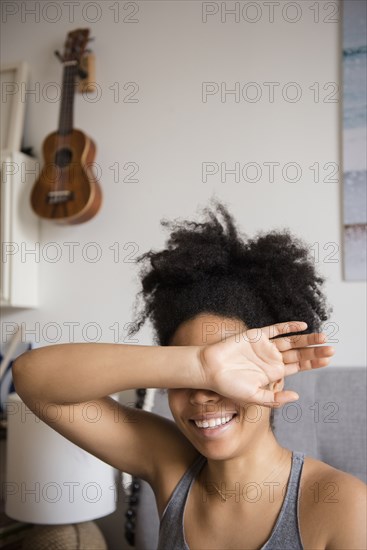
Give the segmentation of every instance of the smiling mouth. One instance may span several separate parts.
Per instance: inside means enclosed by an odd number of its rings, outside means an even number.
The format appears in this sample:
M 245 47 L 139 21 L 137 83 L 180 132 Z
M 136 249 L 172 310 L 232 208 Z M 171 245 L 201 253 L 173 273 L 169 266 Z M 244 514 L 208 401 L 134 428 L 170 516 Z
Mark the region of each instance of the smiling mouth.
M 207 432 L 214 431 L 218 431 L 222 428 L 232 423 L 234 418 L 239 415 L 236 413 L 231 413 L 233 414 L 226 415 L 219 418 L 210 418 L 202 420 L 189 420 L 195 427 L 201 431 L 205 431 Z

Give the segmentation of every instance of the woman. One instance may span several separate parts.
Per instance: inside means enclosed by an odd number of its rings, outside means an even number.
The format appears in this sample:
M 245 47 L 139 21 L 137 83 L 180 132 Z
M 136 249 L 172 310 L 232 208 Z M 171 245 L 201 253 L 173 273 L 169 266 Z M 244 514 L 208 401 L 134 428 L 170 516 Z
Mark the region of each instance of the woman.
M 203 223 L 185 222 L 175 225 L 165 251 L 144 253 L 138 260 L 150 263 L 142 272 L 144 306 L 129 334 L 134 334 L 149 316 L 155 331 L 155 346 L 108 344 L 62 344 L 36 349 L 21 355 L 13 367 L 16 389 L 27 405 L 48 424 L 76 444 L 115 467 L 147 481 L 153 489 L 161 522 L 158 550 L 249 549 L 280 550 L 296 549 L 365 549 L 365 485 L 359 480 L 326 464 L 279 446 L 271 428 L 271 412 L 275 407 L 299 398 L 295 392 L 283 391 L 284 377 L 305 370 L 327 366 L 334 351 L 330 346 L 320 346 L 327 338 L 319 329 L 329 313 L 321 290 L 323 279 L 317 275 L 305 245 L 287 232 L 271 232 L 251 240 L 241 239 L 227 208 L 216 204 L 225 221 L 224 228 L 213 212 L 206 211 L 210 219 Z M 113 393 L 138 387 L 167 388 L 169 403 L 175 422 L 145 411 L 118 405 L 108 396 Z M 90 423 L 82 414 L 84 401 L 98 402 L 101 413 L 99 423 Z M 56 421 L 47 419 L 47 403 L 57 403 L 63 412 Z M 322 498 L 332 486 L 338 498 Z M 319 499 L 315 499 L 315 483 L 320 489 Z M 70 406 L 74 414 L 70 422 Z

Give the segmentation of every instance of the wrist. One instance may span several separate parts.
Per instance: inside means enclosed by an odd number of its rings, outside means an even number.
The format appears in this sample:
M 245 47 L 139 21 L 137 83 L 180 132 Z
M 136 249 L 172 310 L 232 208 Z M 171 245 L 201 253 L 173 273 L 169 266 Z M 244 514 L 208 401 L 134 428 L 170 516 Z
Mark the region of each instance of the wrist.
M 188 388 L 199 389 L 206 388 L 205 372 L 203 368 L 201 357 L 201 351 L 204 346 L 170 346 L 166 348 L 170 355 L 169 363 L 170 367 L 168 372 L 164 373 L 166 374 L 165 387 L 170 388 Z
M 194 382 L 193 389 L 209 389 L 207 375 L 205 368 L 203 357 L 203 351 L 206 346 L 191 346 L 193 349 L 192 354 L 193 352 L 193 360 L 191 364 L 192 366 L 192 377 Z

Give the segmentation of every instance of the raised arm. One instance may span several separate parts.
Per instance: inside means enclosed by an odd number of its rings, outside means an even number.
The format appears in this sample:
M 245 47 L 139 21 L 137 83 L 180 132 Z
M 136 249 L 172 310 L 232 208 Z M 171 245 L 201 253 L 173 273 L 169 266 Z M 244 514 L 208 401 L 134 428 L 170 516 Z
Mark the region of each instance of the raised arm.
M 16 360 L 13 369 L 13 374 L 16 390 L 25 402 L 31 407 L 34 401 L 44 400 L 59 404 L 75 403 L 93 400 L 121 391 L 138 388 L 202 387 L 203 382 L 201 365 L 199 357 L 200 346 L 173 346 L 169 347 L 94 343 L 71 343 L 54 345 L 27 351 Z
M 303 331 L 307 325 L 297 322 L 290 322 L 248 331 L 216 343 L 200 346 L 141 346 L 118 344 L 60 344 L 28 351 L 15 361 L 13 373 L 16 390 L 29 408 L 50 426 L 81 447 L 116 467 L 153 483 L 162 469 L 169 467 L 170 462 L 183 460 L 185 452 L 192 453 L 193 447 L 173 422 L 154 414 L 117 404 L 108 395 L 133 388 L 178 388 L 207 389 L 227 397 L 240 404 L 250 402 L 271 406 L 298 398 L 290 392 L 275 392 L 268 388 L 270 383 L 304 368 L 315 368 L 326 365 L 334 351 L 329 347 L 311 347 L 311 343 L 319 343 L 317 334 L 271 340 L 270 336 L 284 334 L 285 329 Z M 97 411 L 97 419 L 88 417 L 85 404 L 92 401 Z M 59 407 L 59 414 L 48 415 L 49 403 Z
M 17 359 L 13 366 L 13 374 L 16 390 L 27 406 L 48 425 L 82 448 L 115 467 L 154 484 L 159 468 L 164 467 L 171 460 L 183 460 L 185 453 L 191 446 L 178 430 L 175 423 L 158 415 L 119 404 L 107 395 L 135 388 L 202 387 L 201 369 L 198 357 L 198 348 L 194 346 L 167 347 L 93 343 L 72 343 L 43 347 L 26 352 Z

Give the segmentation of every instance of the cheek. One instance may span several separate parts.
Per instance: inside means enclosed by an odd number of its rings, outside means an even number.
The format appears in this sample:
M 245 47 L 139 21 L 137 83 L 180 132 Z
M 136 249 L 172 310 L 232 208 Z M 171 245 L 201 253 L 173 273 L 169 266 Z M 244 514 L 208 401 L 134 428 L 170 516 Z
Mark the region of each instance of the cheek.
M 168 390 L 168 403 L 171 410 L 172 415 L 176 422 L 176 423 L 180 423 L 180 418 L 184 412 L 187 407 L 189 400 L 189 390 L 181 389 L 175 390 Z
M 257 404 L 249 404 L 242 408 L 241 409 L 243 422 L 247 425 L 252 426 L 252 429 L 256 429 L 257 426 L 264 424 L 269 425 L 270 409 L 264 407 Z
M 187 393 L 185 389 L 168 389 L 168 403 L 172 414 L 175 419 L 180 416 L 180 414 L 184 409 L 187 403 Z

